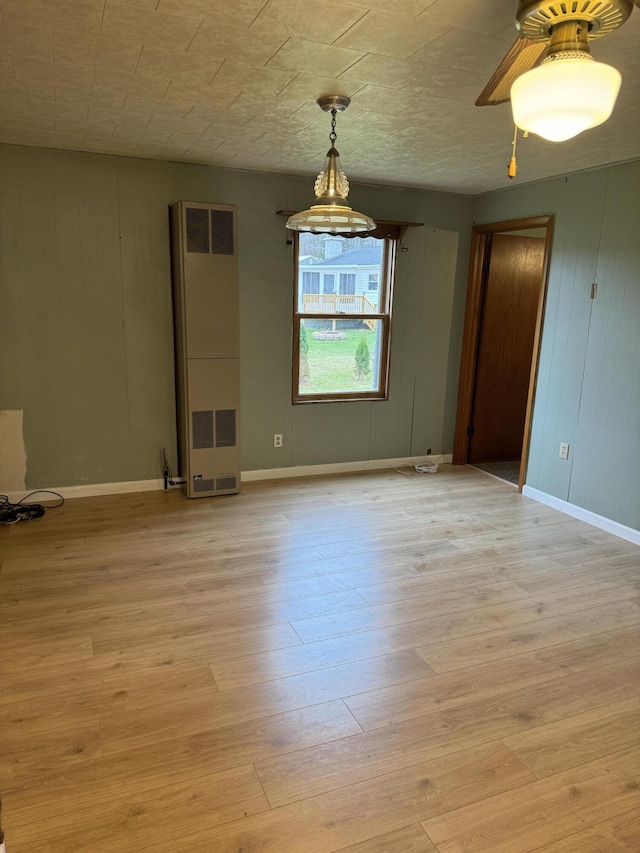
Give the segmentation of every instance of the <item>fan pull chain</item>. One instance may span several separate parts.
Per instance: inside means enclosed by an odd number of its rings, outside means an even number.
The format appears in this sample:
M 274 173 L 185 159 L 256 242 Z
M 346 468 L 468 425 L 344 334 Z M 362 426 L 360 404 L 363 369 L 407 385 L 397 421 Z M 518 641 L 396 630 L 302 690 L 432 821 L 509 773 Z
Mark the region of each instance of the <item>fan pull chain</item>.
M 517 175 L 517 164 L 516 155 L 517 135 L 518 129 L 517 125 L 514 125 L 514 134 L 512 144 L 512 155 L 509 162 L 508 167 L 508 176 L 511 180 L 513 178 Z
M 508 177 L 511 179 L 517 175 L 517 169 L 516 150 L 517 140 L 518 126 L 514 124 L 514 135 L 512 143 L 512 155 L 508 165 Z M 523 138 L 527 138 L 529 134 L 526 130 L 523 133 Z

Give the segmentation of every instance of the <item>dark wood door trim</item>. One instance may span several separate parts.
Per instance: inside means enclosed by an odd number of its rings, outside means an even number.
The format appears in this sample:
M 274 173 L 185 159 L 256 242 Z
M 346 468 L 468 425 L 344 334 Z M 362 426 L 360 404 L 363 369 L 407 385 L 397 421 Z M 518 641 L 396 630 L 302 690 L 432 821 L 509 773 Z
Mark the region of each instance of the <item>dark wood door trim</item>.
M 469 444 L 468 428 L 470 424 L 474 388 L 481 317 L 487 266 L 490 253 L 491 237 L 494 233 L 507 232 L 545 227 L 546 233 L 543 278 L 538 307 L 526 411 L 519 481 L 519 491 L 523 488 L 530 442 L 531 422 L 537 377 L 541 337 L 548 278 L 551 247 L 553 236 L 553 214 L 473 226 L 472 235 L 459 382 L 457 410 L 453 452 L 453 464 L 466 464 L 468 460 Z

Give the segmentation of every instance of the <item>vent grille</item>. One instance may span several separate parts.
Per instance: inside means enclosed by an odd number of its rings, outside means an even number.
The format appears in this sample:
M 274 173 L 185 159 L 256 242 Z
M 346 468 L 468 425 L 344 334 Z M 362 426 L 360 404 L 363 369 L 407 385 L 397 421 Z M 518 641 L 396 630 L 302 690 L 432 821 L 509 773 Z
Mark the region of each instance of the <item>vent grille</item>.
M 236 447 L 236 410 L 217 410 L 215 413 L 215 447 Z
M 213 410 L 207 410 L 203 411 L 192 411 L 192 449 L 210 449 L 214 447 L 214 414 Z
M 224 210 L 211 210 L 211 233 L 212 241 L 211 254 L 217 254 L 234 255 L 233 227 L 233 212 Z
M 215 491 L 214 484 L 214 479 L 204 479 L 200 480 L 193 480 L 193 491 L 197 493 L 207 492 L 211 492 Z
M 235 474 L 225 474 L 218 477 L 215 482 L 215 487 L 216 491 L 220 491 L 233 489 L 237 489 L 237 478 Z
M 209 218 L 209 210 L 198 208 L 186 208 L 186 224 L 187 252 L 192 253 L 210 253 Z

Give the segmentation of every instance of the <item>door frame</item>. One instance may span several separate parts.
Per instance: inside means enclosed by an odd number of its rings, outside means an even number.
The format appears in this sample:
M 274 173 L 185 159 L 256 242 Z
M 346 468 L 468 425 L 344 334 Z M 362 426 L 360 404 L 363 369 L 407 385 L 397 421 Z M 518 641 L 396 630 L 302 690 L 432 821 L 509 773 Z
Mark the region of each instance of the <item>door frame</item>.
M 519 219 L 473 226 L 459 380 L 457 409 L 453 453 L 453 464 L 468 464 L 469 440 L 468 429 L 471 419 L 480 334 L 482 321 L 482 310 L 490 259 L 492 234 L 545 227 L 546 231 L 542 283 L 538 305 L 528 392 L 518 486 L 518 491 L 522 492 L 528 459 L 531 430 L 531 424 L 537 377 L 542 329 L 548 282 L 551 248 L 553 237 L 554 214 L 548 214 Z

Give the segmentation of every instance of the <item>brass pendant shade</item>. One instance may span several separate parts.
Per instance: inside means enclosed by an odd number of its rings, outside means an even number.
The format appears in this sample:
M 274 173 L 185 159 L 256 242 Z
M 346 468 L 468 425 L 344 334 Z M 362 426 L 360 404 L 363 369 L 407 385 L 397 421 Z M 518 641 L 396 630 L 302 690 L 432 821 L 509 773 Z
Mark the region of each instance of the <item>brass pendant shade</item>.
M 351 100 L 344 97 L 331 96 L 319 99 L 318 103 L 323 110 L 332 112 L 332 129 L 330 135 L 331 146 L 327 154 L 323 168 L 316 180 L 314 189 L 316 196 L 315 203 L 307 210 L 292 215 L 287 222 L 287 227 L 291 230 L 319 233 L 365 233 L 375 230 L 376 224 L 371 217 L 353 210 L 348 203 L 349 182 L 341 166 L 339 153 L 335 147 L 336 136 L 335 127 L 336 112 L 345 110 Z

